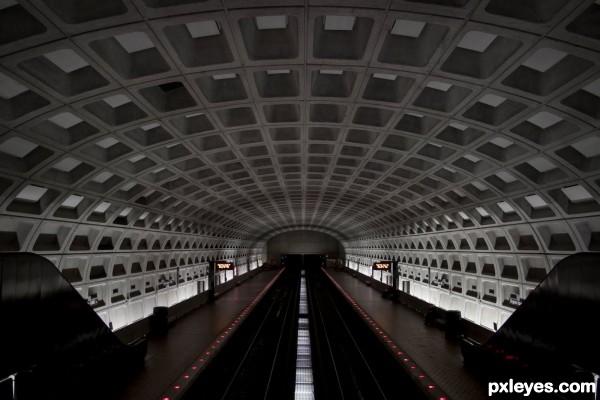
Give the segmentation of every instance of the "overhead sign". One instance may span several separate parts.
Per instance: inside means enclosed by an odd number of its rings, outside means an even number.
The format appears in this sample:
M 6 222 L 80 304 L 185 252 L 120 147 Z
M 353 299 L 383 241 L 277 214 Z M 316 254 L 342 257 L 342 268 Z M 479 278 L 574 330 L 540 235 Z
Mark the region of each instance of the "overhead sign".
M 383 271 L 391 271 L 391 262 L 389 261 L 378 261 L 380 262 L 376 262 L 373 264 L 373 268 L 374 270 Z
M 233 270 L 234 268 L 234 264 L 230 262 L 226 261 L 216 261 L 216 270 Z

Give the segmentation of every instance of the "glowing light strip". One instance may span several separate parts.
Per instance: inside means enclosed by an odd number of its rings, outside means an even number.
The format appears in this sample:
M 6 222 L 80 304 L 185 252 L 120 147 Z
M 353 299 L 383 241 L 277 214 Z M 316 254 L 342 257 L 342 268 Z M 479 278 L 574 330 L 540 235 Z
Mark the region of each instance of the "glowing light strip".
M 338 283 L 324 268 L 322 270 L 330 280 L 359 314 L 378 338 L 395 357 L 399 362 L 402 367 L 417 384 L 422 390 L 425 395 L 431 399 L 440 400 L 449 400 L 448 396 L 412 359 L 377 323 Z
M 281 269 L 277 274 L 257 295 L 242 311 L 216 338 L 199 356 L 191 365 L 187 367 L 181 375 L 174 381 L 160 398 L 162 400 L 175 400 L 180 399 L 198 376 L 218 353 L 222 348 L 224 344 L 228 342 L 232 334 L 236 331 L 238 327 L 246 318 L 256 305 L 264 296 L 283 272 Z
M 308 309 L 306 287 L 306 281 L 304 277 L 301 277 L 300 286 L 299 316 L 298 323 L 297 353 L 295 390 L 294 400 L 314 400 L 314 394 L 313 375 L 311 357 L 310 335 L 309 330 Z

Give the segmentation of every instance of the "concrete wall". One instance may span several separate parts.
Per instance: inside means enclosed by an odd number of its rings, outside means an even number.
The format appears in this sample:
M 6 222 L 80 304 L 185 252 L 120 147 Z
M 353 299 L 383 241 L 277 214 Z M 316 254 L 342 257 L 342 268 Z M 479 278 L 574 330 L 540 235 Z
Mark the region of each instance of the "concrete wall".
M 338 258 L 343 255 L 343 248 L 337 239 L 327 234 L 313 231 L 300 230 L 298 231 L 285 232 L 270 239 L 267 243 L 266 249 L 267 257 L 264 261 L 268 262 L 273 258 L 278 265 L 280 254 L 328 254 L 329 258 Z

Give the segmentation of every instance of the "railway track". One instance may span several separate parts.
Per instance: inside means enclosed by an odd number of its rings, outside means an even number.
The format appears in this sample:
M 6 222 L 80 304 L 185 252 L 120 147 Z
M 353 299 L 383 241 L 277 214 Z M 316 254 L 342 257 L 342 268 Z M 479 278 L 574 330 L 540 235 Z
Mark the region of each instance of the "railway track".
M 397 361 L 379 341 L 335 288 L 331 284 L 320 269 L 309 269 L 307 277 L 310 317 L 312 322 L 311 341 L 313 345 L 313 367 L 315 379 L 315 398 L 331 400 L 371 400 L 426 399 L 424 394 L 404 371 Z
M 236 400 L 247 399 L 281 400 L 294 399 L 295 395 L 298 325 L 299 317 L 309 319 L 314 392 L 314 400 L 372 400 L 425 399 L 425 396 L 393 357 L 324 275 L 320 268 L 316 266 L 306 268 L 305 279 L 308 304 L 308 314 L 299 314 L 300 268 L 289 267 L 265 297 L 255 308 L 228 343 L 206 368 L 185 395 L 184 399 Z
M 251 399 L 277 400 L 293 398 L 295 369 L 296 323 L 298 297 L 299 273 L 291 271 L 285 271 L 266 296 L 255 308 L 247 319 L 238 329 L 228 343 L 193 384 L 183 398 L 188 399 L 234 400 Z

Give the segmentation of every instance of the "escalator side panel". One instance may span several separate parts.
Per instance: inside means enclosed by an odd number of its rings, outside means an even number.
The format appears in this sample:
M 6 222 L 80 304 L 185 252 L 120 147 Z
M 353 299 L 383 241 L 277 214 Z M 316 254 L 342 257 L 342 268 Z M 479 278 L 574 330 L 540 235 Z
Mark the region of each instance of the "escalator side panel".
M 35 369 L 44 369 L 49 373 L 56 373 L 63 368 L 68 369 L 108 355 L 128 352 L 128 346 L 122 343 L 88 304 L 70 284 L 50 261 L 38 255 L 26 253 L 6 253 L 0 256 L 0 317 L 2 324 L 0 331 L 0 376 L 3 377 L 16 372 Z M 143 360 L 144 353 L 139 355 Z

